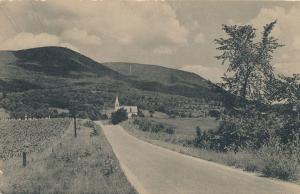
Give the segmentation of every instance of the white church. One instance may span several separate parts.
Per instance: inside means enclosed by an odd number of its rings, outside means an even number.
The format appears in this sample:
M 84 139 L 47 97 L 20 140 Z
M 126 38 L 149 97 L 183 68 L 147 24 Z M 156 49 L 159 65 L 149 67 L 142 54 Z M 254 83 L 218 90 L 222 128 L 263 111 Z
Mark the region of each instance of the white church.
M 128 118 L 132 118 L 132 116 L 137 116 L 138 114 L 138 107 L 136 106 L 120 106 L 118 98 L 118 97 L 117 95 L 115 102 L 115 109 L 113 110 L 118 111 L 119 109 L 123 109 L 122 108 L 126 110 L 128 117 Z

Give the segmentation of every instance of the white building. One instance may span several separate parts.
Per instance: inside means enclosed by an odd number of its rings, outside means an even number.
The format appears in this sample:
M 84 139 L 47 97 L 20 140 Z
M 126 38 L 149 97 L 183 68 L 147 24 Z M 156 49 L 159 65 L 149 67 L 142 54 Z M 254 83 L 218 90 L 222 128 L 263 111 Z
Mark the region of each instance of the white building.
M 138 113 L 138 107 L 136 106 L 120 106 L 118 98 L 118 97 L 117 95 L 115 102 L 115 111 L 117 111 L 122 108 L 126 110 L 128 117 L 129 118 L 130 118 L 135 115 L 136 117 Z

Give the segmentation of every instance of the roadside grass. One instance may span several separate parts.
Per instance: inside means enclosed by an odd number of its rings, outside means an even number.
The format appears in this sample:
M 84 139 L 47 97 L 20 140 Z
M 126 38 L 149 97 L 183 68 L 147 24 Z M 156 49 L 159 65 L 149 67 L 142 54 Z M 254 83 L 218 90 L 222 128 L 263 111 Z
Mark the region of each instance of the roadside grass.
M 163 118 L 151 117 L 148 119 L 158 122 L 165 123 L 165 124 L 174 126 L 177 134 L 188 136 L 193 136 L 193 138 L 195 134 L 195 130 L 197 126 L 201 126 L 201 129 L 206 130 L 212 129 L 216 129 L 218 127 L 219 123 L 216 119 L 211 117 L 201 118 Z
M 7 185 L 0 190 L 4 193 L 20 193 L 25 194 L 46 193 L 69 193 L 74 194 L 78 193 L 125 194 L 135 194 L 136 192 L 130 184 L 123 173 L 109 143 L 106 139 L 101 129 L 92 122 L 87 120 L 78 120 L 77 138 L 74 137 L 73 123 L 71 124 L 65 133 L 56 141 L 51 143 L 51 145 L 41 153 L 33 153 L 28 156 L 28 164 L 25 168 L 21 166 L 21 158 L 13 158 L 5 162 L 3 168 Z
M 268 147 L 261 150 L 255 153 L 247 150 L 243 150 L 236 153 L 232 151 L 224 152 L 218 152 L 211 150 L 198 148 L 188 143 L 191 139 L 184 139 L 184 137 L 179 134 L 156 133 L 145 131 L 141 131 L 133 124 L 131 120 L 129 120 L 122 123 L 121 124 L 129 133 L 138 138 L 148 142 L 174 151 L 191 156 L 214 162 L 241 169 L 245 171 L 251 172 L 255 172 L 259 176 L 265 176 L 287 180 L 300 184 L 299 177 L 300 179 L 300 170 L 297 164 L 297 159 L 290 158 L 289 156 L 283 154 L 280 150 Z

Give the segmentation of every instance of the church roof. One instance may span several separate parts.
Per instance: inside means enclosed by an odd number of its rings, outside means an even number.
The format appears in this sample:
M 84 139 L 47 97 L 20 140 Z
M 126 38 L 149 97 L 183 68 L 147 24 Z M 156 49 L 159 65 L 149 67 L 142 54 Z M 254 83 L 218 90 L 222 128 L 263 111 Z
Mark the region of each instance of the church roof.
M 122 106 L 119 108 L 123 108 L 129 113 L 137 113 L 138 111 L 138 110 L 137 106 Z

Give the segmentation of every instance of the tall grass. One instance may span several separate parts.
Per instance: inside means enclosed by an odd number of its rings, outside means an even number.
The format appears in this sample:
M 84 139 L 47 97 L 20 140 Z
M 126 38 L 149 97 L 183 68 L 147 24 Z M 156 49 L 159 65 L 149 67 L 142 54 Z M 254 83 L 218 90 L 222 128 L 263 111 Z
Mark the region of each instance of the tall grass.
M 289 180 L 294 180 L 299 179 L 300 155 L 300 142 L 298 138 L 294 140 L 287 145 L 282 145 L 279 140 L 280 139 L 275 138 L 271 138 L 269 142 L 260 149 L 257 154 L 258 158 L 264 163 L 261 170 L 264 175 L 271 177 L 275 177 L 280 179 Z

